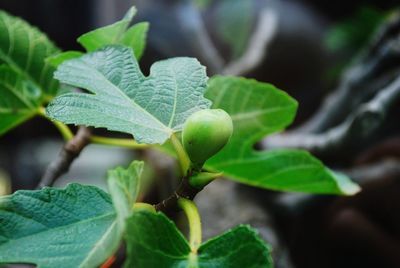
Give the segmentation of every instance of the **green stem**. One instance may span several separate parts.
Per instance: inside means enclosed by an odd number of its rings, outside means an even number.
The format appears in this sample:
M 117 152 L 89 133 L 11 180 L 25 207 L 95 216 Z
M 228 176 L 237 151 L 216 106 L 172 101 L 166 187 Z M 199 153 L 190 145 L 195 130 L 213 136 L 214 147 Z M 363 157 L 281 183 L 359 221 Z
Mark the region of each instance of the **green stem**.
M 67 141 L 71 140 L 74 136 L 74 135 L 68 126 L 66 125 L 61 122 L 55 120 L 51 120 L 46 114 L 45 109 L 44 107 L 40 107 L 38 110 L 38 114 L 44 118 L 45 118 L 48 120 L 58 129 L 62 136 L 65 141 Z
M 156 213 L 156 211 L 153 205 L 147 203 L 137 202 L 138 203 L 134 203 L 133 208 L 133 210 L 145 210 Z
M 189 158 L 181 143 L 178 139 L 175 134 L 172 134 L 171 137 L 171 142 L 177 154 L 178 159 L 180 164 L 181 169 L 184 176 L 186 175 L 189 169 L 191 163 Z
M 189 242 L 191 249 L 192 252 L 196 254 L 197 250 L 201 244 L 202 240 L 201 222 L 199 213 L 197 207 L 194 202 L 188 199 L 184 198 L 179 198 L 178 203 L 179 207 L 184 211 L 187 217 L 189 224 L 190 233 L 189 238 Z
M 151 145 L 145 144 L 140 144 L 135 141 L 136 140 L 130 139 L 111 138 L 107 137 L 95 136 L 94 135 L 90 137 L 91 144 L 92 143 L 105 145 L 122 147 L 136 149 L 140 149 L 147 148 Z
M 201 190 L 202 189 L 208 184 L 212 181 L 219 177 L 220 177 L 224 174 L 222 172 L 218 173 L 208 172 L 194 172 L 190 178 L 189 176 L 189 184 L 194 187 Z

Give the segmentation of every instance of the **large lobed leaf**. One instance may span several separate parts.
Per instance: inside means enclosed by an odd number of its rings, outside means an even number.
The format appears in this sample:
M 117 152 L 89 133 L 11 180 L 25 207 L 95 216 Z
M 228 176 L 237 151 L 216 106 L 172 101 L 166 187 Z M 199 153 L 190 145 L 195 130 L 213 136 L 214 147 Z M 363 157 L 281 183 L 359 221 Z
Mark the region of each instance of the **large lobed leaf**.
M 281 150 L 257 151 L 253 148 L 259 140 L 267 135 L 282 130 L 293 121 L 297 107 L 297 102 L 285 93 L 268 84 L 249 79 L 217 76 L 211 79 L 205 96 L 213 101 L 213 108 L 220 108 L 225 110 L 232 116 L 234 127 L 234 132 L 228 145 L 218 154 L 206 163 L 209 169 L 221 171 L 229 177 L 242 183 L 259 187 L 278 190 L 317 193 L 344 194 L 354 194 L 360 188 L 343 175 L 335 174 L 307 152 L 298 150 Z
M 135 212 L 127 221 L 127 232 L 126 236 L 128 257 L 124 267 L 150 268 L 167 267 L 209 268 L 213 267 L 264 268 L 272 267 L 272 262 L 270 256 L 270 250 L 259 237 L 257 233 L 247 226 L 241 225 L 229 231 L 202 244 L 197 252 L 192 252 L 188 243 L 176 227 L 173 222 L 161 213 L 155 213 L 147 211 Z
M 18 191 L 11 195 L 0 198 L 0 263 L 26 263 L 37 264 L 40 268 L 55 267 L 96 267 L 102 263 L 115 252 L 119 245 L 125 230 L 125 221 L 133 212 L 133 205 L 136 200 L 139 188 L 139 180 L 143 166 L 143 162 L 133 161 L 127 169 L 120 167 L 109 171 L 108 180 L 111 197 L 106 193 L 96 187 L 77 184 L 71 184 L 64 189 L 46 188 L 35 191 Z
M 59 51 L 50 40 L 44 34 L 21 19 L 10 15 L 4 11 L 0 11 L 0 63 L 2 63 L 0 77 L 0 135 L 18 125 L 37 113 L 37 108 L 41 104 L 48 98 L 55 95 L 58 89 L 58 82 L 52 78 L 53 74 L 54 68 L 43 60 Z
M 163 143 L 175 132 L 181 130 L 183 124 L 188 116 L 196 111 L 210 106 L 210 101 L 203 97 L 206 86 L 207 78 L 204 67 L 194 58 L 174 58 L 157 62 L 152 66 L 148 77 L 144 76 L 141 71 L 131 49 L 123 46 L 114 45 L 106 47 L 77 59 L 69 60 L 60 65 L 54 76 L 63 83 L 85 89 L 94 94 L 78 93 L 71 93 L 59 96 L 48 105 L 47 112 L 48 116 L 65 123 L 98 127 L 103 127 L 108 129 L 132 134 L 139 143 Z
M 36 264 L 40 268 L 65 267 L 97 267 L 115 251 L 119 244 L 121 236 L 117 224 L 115 212 L 109 196 L 101 190 L 95 187 L 76 184 L 71 184 L 65 189 L 46 188 L 35 191 L 18 191 L 12 195 L 0 198 L 0 263 L 27 263 Z

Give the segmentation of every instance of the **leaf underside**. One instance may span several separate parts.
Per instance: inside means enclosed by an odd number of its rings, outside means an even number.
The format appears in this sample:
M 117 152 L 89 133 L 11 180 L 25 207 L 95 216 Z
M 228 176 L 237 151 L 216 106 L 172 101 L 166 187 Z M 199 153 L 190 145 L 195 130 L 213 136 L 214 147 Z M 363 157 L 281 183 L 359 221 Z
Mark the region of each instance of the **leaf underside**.
M 64 189 L 48 188 L 35 191 L 18 191 L 11 195 L 0 198 L 0 263 L 27 263 L 36 264 L 40 268 L 65 267 L 96 267 L 106 260 L 114 251 L 118 247 L 121 236 L 117 227 L 116 215 L 109 196 L 101 190 L 95 187 L 76 184 L 71 184 Z
M 152 268 L 163 267 L 186 267 L 194 268 L 198 267 L 203 268 L 213 267 L 264 268 L 272 267 L 269 247 L 267 247 L 254 230 L 247 226 L 241 225 L 229 231 L 202 244 L 196 253 L 192 253 L 188 243 L 173 223 L 164 214 L 145 211 L 140 211 L 133 214 L 127 221 L 127 232 L 126 236 L 128 257 L 124 267 Z
M 353 194 L 360 189 L 345 176 L 336 174 L 327 168 L 318 160 L 307 152 L 299 150 L 280 150 L 256 151 L 253 146 L 261 139 L 268 135 L 282 130 L 292 122 L 297 108 L 297 103 L 288 95 L 269 84 L 258 82 L 254 80 L 242 78 L 217 76 L 211 79 L 205 96 L 213 101 L 213 108 L 222 108 L 232 116 L 234 127 L 234 132 L 228 145 L 219 153 L 206 163 L 208 169 L 222 171 L 225 175 L 236 181 L 246 184 L 263 188 L 287 191 L 332 194 Z
M 174 58 L 154 63 L 150 70 L 150 74 L 147 78 L 142 74 L 130 48 L 117 45 L 112 45 L 88 54 L 78 59 L 69 60 L 60 65 L 54 76 L 63 83 L 88 90 L 92 94 L 82 93 L 70 93 L 59 96 L 52 101 L 47 108 L 47 114 L 52 118 L 70 124 L 93 126 L 132 134 L 139 143 L 162 144 L 175 132 L 180 130 L 187 117 L 196 111 L 207 108 L 211 105 L 210 101 L 203 97 L 206 86 L 207 77 L 203 66 L 195 58 Z

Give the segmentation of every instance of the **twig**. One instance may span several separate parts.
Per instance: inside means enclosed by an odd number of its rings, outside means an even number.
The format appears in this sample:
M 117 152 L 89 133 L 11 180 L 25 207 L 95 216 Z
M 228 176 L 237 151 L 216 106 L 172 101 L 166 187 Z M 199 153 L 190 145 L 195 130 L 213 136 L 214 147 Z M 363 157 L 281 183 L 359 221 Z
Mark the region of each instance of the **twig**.
M 191 200 L 193 200 L 197 193 L 201 191 L 201 189 L 196 188 L 190 185 L 189 180 L 189 179 L 191 175 L 190 172 L 188 175 L 183 177 L 181 182 L 174 193 L 162 201 L 155 205 L 155 209 L 158 211 L 161 211 L 167 214 L 169 214 L 175 211 L 179 211 L 178 200 L 180 198 L 185 198 Z
M 267 148 L 274 148 L 279 147 L 300 148 L 308 150 L 316 154 L 320 155 L 328 153 L 333 153 L 343 149 L 346 146 L 354 142 L 361 143 L 374 133 L 383 122 L 388 111 L 396 101 L 400 99 L 400 76 L 389 85 L 383 89 L 369 102 L 359 107 L 355 114 L 348 117 L 348 119 L 341 124 L 323 133 L 318 134 L 298 133 L 292 133 L 274 136 L 263 141 L 263 146 Z
M 223 74 L 230 75 L 243 75 L 249 72 L 258 66 L 264 59 L 266 55 L 268 45 L 270 44 L 276 33 L 278 20 L 277 15 L 273 10 L 269 9 L 263 9 L 260 13 L 257 25 L 250 39 L 246 50 L 240 58 L 229 63 L 224 67 Z
M 301 127 L 294 132 L 320 133 L 338 124 L 341 120 L 345 119 L 348 114 L 368 97 L 375 93 L 383 86 L 381 82 L 390 82 L 391 76 L 387 77 L 387 74 L 398 70 L 400 65 L 400 51 L 399 47 L 400 25 L 400 14 L 396 15 L 386 25 L 382 26 L 380 30 L 366 50 L 358 58 L 357 63 L 351 66 L 343 75 L 338 87 L 324 102 L 321 107 L 312 118 Z M 376 87 L 370 87 L 376 80 L 381 80 L 380 86 Z M 384 79 L 385 77 L 389 80 Z
M 384 157 L 395 157 L 400 158 L 400 136 L 396 136 L 387 139 L 367 149 L 362 151 L 357 157 L 354 162 L 355 165 L 361 165 L 373 162 L 378 160 Z
M 400 97 L 400 12 L 382 27 L 371 43 L 359 58 L 358 62 L 345 72 L 337 90 L 325 100 L 322 106 L 311 119 L 300 127 L 289 132 L 268 138 L 261 143 L 267 148 L 285 147 L 306 149 L 320 156 L 334 155 L 340 152 L 349 152 L 349 148 L 361 147 L 378 128 L 382 124 L 388 110 Z
M 187 38 L 198 55 L 199 59 L 208 67 L 208 71 L 212 74 L 220 73 L 223 68 L 224 60 L 215 46 L 208 33 L 205 27 L 202 19 L 198 9 L 194 7 L 192 3 L 183 1 L 184 3 L 177 10 L 177 16 L 180 21 L 180 25 L 184 31 Z
M 84 127 L 79 127 L 76 135 L 64 145 L 61 151 L 55 159 L 50 163 L 37 187 L 37 189 L 47 186 L 52 186 L 54 183 L 60 176 L 68 171 L 70 166 L 74 160 L 78 157 L 81 152 L 88 144 L 90 140 L 90 132 L 88 128 Z
M 362 184 L 373 181 L 380 180 L 384 178 L 392 177 L 397 178 L 400 174 L 400 161 L 395 159 L 386 159 L 381 161 L 367 164 L 368 165 L 359 166 L 349 169 L 340 171 L 348 175 L 354 181 L 360 184 Z

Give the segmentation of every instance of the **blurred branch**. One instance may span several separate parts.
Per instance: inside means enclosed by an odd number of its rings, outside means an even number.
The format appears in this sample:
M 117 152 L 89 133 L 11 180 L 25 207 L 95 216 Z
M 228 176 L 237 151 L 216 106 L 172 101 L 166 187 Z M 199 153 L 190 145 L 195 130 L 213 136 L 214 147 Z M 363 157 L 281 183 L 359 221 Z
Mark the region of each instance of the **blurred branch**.
M 84 148 L 89 144 L 90 140 L 90 132 L 88 128 L 80 126 L 75 136 L 64 145 L 61 151 L 55 159 L 50 163 L 37 187 L 37 189 L 47 186 L 52 186 L 54 183 L 60 176 L 68 171 L 72 163 L 79 155 Z
M 199 59 L 208 67 L 208 71 L 212 74 L 220 73 L 222 69 L 224 64 L 224 60 L 215 46 L 212 41 L 206 29 L 201 16 L 199 9 L 195 8 L 194 4 L 189 2 L 183 4 L 178 10 L 177 15 L 180 21 L 186 37 L 191 41 L 191 45 L 198 54 Z
M 385 140 L 361 152 L 357 158 L 356 158 L 354 163 L 357 165 L 361 165 L 373 162 L 378 160 L 384 157 L 393 157 L 400 158 L 400 136 L 396 137 L 392 137 Z
M 344 73 L 338 87 L 324 102 L 321 107 L 309 121 L 301 127 L 296 130 L 296 132 L 319 133 L 325 131 L 339 123 L 346 118 L 347 115 L 367 98 L 375 93 L 397 76 L 399 72 L 400 64 L 400 13 L 396 13 L 391 19 L 382 26 L 369 46 L 362 53 L 355 64 L 346 71 Z
M 300 148 L 308 150 L 319 155 L 329 152 L 331 153 L 343 149 L 348 145 L 355 142 L 359 143 L 365 140 L 377 130 L 383 123 L 388 111 L 396 101 L 400 100 L 400 76 L 388 86 L 384 88 L 369 102 L 360 106 L 356 112 L 348 117 L 343 123 L 320 134 L 296 133 L 297 132 L 273 136 L 263 141 L 263 145 L 267 148 L 284 147 Z
M 383 123 L 389 110 L 400 97 L 400 13 L 396 13 L 391 19 L 382 26 L 369 46 L 362 53 L 357 62 L 344 73 L 337 89 L 325 101 L 321 107 L 310 120 L 302 126 L 287 133 L 280 134 L 266 139 L 262 143 L 265 148 L 275 148 L 279 147 L 300 148 L 308 150 L 320 156 L 348 151 L 346 147 L 352 144 L 362 145 Z
M 372 163 L 365 165 L 355 167 L 347 170 L 341 171 L 345 173 L 354 181 L 360 184 L 385 178 L 394 177 L 400 177 L 400 159 L 387 159 L 378 162 Z M 397 179 L 399 178 L 394 178 Z
M 167 214 L 169 214 L 175 211 L 179 211 L 178 200 L 180 198 L 185 198 L 191 200 L 195 199 L 194 198 L 201 190 L 190 185 L 189 180 L 189 179 L 192 174 L 188 174 L 188 175 L 183 177 L 180 183 L 175 192 L 168 197 L 157 204 L 156 203 L 155 208 L 157 211 L 161 211 Z
M 278 22 L 277 13 L 270 9 L 263 9 L 260 13 L 258 20 L 258 23 L 250 39 L 246 50 L 240 58 L 229 63 L 223 69 L 222 73 L 228 75 L 242 75 L 247 73 L 257 67 L 264 59 L 266 55 L 268 45 L 270 44 L 276 32 Z

